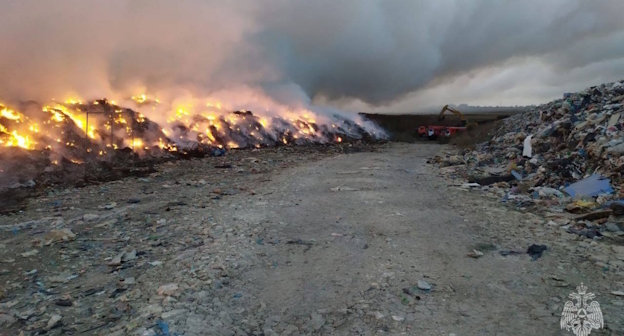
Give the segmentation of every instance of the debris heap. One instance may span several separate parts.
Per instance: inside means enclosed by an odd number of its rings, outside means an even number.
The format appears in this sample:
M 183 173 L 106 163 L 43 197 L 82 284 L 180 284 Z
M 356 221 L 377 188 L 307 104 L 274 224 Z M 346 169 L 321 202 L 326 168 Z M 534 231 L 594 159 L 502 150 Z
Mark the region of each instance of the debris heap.
M 513 203 L 522 208 L 542 205 L 541 209 L 551 213 L 573 213 L 577 215 L 570 220 L 560 220 L 570 232 L 577 232 L 592 238 L 607 230 L 622 233 L 620 227 L 624 229 L 624 221 L 613 215 L 621 205 L 624 164 L 624 80 L 588 88 L 580 92 L 564 94 L 562 98 L 540 106 L 528 112 L 505 119 L 490 140 L 471 149 L 458 149 L 447 155 L 437 157 L 433 160 L 443 166 L 442 171 L 453 177 L 467 178 L 469 183 L 462 184 L 462 188 L 468 188 L 486 190 L 501 198 L 503 202 Z
M 137 110 L 122 107 L 111 101 L 102 99 L 89 102 L 70 101 L 42 106 L 35 102 L 29 102 L 17 107 L 10 107 L 0 104 L 0 193 L 6 190 L 37 185 L 64 184 L 85 180 L 111 180 L 130 175 L 124 171 L 143 172 L 140 168 L 148 172 L 154 163 L 170 160 L 224 155 L 227 150 L 242 148 L 261 148 L 291 145 L 330 144 L 360 141 L 374 141 L 385 138 L 385 134 L 371 123 L 357 116 L 325 115 L 315 115 L 306 111 L 288 116 L 255 114 L 250 111 L 225 111 L 220 108 L 193 111 L 180 108 L 162 125 L 144 115 Z M 148 101 L 146 97 L 138 97 L 139 108 L 145 108 Z

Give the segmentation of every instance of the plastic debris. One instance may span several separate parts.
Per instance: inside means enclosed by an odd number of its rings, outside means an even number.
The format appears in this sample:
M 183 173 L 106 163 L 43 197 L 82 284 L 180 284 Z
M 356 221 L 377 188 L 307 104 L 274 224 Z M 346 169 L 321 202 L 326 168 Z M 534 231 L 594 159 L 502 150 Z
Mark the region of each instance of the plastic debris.
M 170 335 L 169 326 L 167 322 L 160 320 L 158 322 L 157 320 L 157 325 L 160 330 L 160 331 L 159 335 L 164 336 L 168 336 Z
M 523 154 L 522 152 L 523 157 L 531 158 L 532 156 L 532 148 L 531 143 L 532 135 L 528 135 L 524 140 L 523 145 Z
M 610 179 L 603 177 L 598 174 L 594 174 L 587 178 L 572 184 L 564 189 L 571 197 L 582 196 L 597 196 L 601 194 L 605 193 L 609 194 L 614 192 L 614 190 L 610 184 Z
M 545 245 L 539 245 L 533 244 L 527 249 L 527 253 L 532 257 L 532 260 L 536 260 L 540 258 L 542 256 L 543 252 L 547 250 L 549 248 Z

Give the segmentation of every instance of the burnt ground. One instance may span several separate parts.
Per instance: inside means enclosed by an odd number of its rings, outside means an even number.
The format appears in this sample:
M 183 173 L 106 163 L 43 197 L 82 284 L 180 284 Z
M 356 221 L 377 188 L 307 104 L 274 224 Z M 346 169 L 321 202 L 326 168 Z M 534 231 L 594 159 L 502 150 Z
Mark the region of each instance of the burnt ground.
M 594 330 L 591 335 L 621 335 L 624 331 L 623 299 L 611 292 L 624 290 L 621 249 L 566 233 L 544 217 L 503 207 L 500 201 L 456 187 L 464 181 L 447 181 L 426 160 L 444 148 L 436 144 L 393 144 L 279 148 L 254 151 L 234 151 L 223 157 L 170 162 L 156 166 L 156 173 L 79 188 L 58 189 L 28 200 L 22 212 L 0 218 L 0 335 L 374 335 L 573 335 L 559 329 L 559 317 L 568 295 L 583 281 L 596 296 L 604 314 L 605 330 Z M 526 254 L 503 256 L 501 251 L 525 251 L 530 244 L 545 244 L 549 248 L 536 261 Z M 484 255 L 477 259 L 466 256 L 476 248 Z

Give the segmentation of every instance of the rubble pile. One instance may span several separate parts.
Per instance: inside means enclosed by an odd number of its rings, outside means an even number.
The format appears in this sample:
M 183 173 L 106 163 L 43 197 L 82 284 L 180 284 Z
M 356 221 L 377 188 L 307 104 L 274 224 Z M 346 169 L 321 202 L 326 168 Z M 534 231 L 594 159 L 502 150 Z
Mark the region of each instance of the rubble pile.
M 592 87 L 576 93 L 566 93 L 562 98 L 540 106 L 529 112 L 513 116 L 504 120 L 488 142 L 477 145 L 475 149 L 454 149 L 432 160 L 440 165 L 443 173 L 450 177 L 467 179 L 468 183 L 457 185 L 463 189 L 485 190 L 491 195 L 520 208 L 530 208 L 545 212 L 553 219 L 553 223 L 572 233 L 599 239 L 606 235 L 618 240 L 624 233 L 623 201 L 622 188 L 624 164 L 624 80 Z
M 12 196 L 20 189 L 33 189 L 40 190 L 50 186 L 84 185 L 89 182 L 102 182 L 116 180 L 129 176 L 143 176 L 152 172 L 154 164 L 182 159 L 223 155 L 231 149 L 275 147 L 294 145 L 325 145 L 385 139 L 386 135 L 374 125 L 358 116 L 353 119 L 339 115 L 313 115 L 307 112 L 290 116 L 273 115 L 265 116 L 250 111 L 200 110 L 195 111 L 179 109 L 163 124 L 155 121 L 142 114 L 139 109 L 145 109 L 145 101 L 141 100 L 137 110 L 123 107 L 105 99 L 100 99 L 88 102 L 70 101 L 42 106 L 35 102 L 29 102 L 17 107 L 10 107 L 0 104 L 0 202 L 10 202 L 5 209 L 0 209 L 0 214 L 20 210 L 20 204 Z

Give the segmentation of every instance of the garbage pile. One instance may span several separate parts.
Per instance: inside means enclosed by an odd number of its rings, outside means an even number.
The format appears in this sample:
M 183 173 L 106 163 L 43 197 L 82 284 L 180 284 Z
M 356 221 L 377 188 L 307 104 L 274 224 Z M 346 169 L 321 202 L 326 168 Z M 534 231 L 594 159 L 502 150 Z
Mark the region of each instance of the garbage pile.
M 604 236 L 607 231 L 613 236 L 624 234 L 624 210 L 624 192 L 622 188 L 624 165 L 624 80 L 592 87 L 576 93 L 566 93 L 562 98 L 540 106 L 526 113 L 516 115 L 503 120 L 490 141 L 480 144 L 474 149 L 456 150 L 444 156 L 439 156 L 431 161 L 440 165 L 442 172 L 453 178 L 461 177 L 468 180 L 460 188 L 486 190 L 506 203 L 513 204 L 521 208 L 536 208 L 545 211 L 568 231 L 591 238 Z

